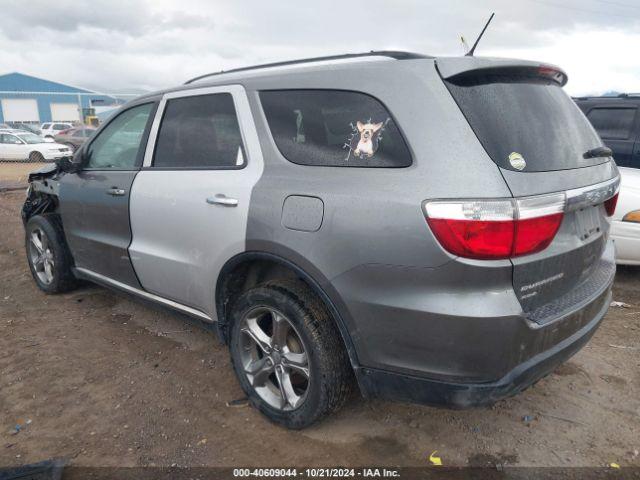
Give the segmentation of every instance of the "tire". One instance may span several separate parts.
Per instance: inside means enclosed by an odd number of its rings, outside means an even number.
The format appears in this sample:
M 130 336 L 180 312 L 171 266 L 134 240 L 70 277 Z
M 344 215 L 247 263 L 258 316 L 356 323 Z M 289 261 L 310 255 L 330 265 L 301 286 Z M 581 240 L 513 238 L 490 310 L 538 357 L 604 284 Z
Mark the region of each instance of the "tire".
M 42 163 L 45 161 L 44 157 L 41 152 L 36 151 L 34 151 L 29 154 L 29 161 L 33 163 Z
M 32 275 L 38 287 L 47 294 L 62 293 L 72 290 L 78 284 L 72 272 L 73 260 L 67 245 L 59 217 L 55 214 L 46 214 L 44 215 L 36 215 L 28 220 L 25 230 L 25 245 L 28 263 Z
M 230 348 L 232 363 L 241 386 L 252 405 L 272 421 L 291 429 L 305 428 L 342 406 L 350 395 L 354 384 L 351 366 L 340 334 L 322 302 L 301 282 L 279 280 L 266 283 L 244 292 L 231 308 L 231 323 Z M 276 333 L 283 331 L 274 329 L 275 315 L 282 316 L 288 325 L 285 335 Z M 264 334 L 257 343 L 253 334 L 257 326 Z M 307 378 L 305 383 L 304 369 L 300 367 L 306 357 Z M 266 353 L 259 344 L 272 348 L 270 353 Z M 276 337 L 287 340 L 277 342 Z

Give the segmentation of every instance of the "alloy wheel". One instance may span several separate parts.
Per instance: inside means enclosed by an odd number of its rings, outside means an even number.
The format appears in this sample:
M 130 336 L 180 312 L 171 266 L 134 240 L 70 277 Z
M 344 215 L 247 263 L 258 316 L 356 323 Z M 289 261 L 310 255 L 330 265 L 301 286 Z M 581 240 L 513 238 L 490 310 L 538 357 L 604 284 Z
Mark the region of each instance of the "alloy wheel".
M 291 322 L 280 312 L 267 306 L 251 309 L 241 321 L 239 344 L 243 371 L 248 381 L 262 400 L 274 408 L 285 411 L 293 410 L 301 406 L 305 399 L 310 385 L 310 369 L 307 351 L 300 336 Z
M 36 228 L 31 232 L 29 240 L 29 254 L 31 263 L 40 281 L 48 286 L 53 281 L 55 264 L 53 251 L 51 250 L 47 236 L 40 228 Z

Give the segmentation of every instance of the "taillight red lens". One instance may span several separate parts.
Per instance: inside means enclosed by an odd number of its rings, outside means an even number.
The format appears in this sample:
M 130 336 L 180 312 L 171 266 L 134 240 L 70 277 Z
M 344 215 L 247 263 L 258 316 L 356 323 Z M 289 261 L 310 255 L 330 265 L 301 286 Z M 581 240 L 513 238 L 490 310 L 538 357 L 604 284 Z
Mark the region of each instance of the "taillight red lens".
M 477 259 L 503 259 L 535 253 L 547 248 L 554 238 L 562 222 L 565 202 L 564 194 L 549 195 L 515 200 L 464 201 L 458 202 L 430 202 L 425 205 L 425 212 L 428 224 L 443 248 L 453 254 L 461 257 Z
M 619 194 L 617 191 L 616 194 L 612 197 L 606 201 L 604 203 L 605 209 L 607 213 L 608 216 L 612 216 L 614 215 L 618 199 Z
M 555 236 L 562 222 L 563 216 L 563 212 L 551 215 L 520 220 L 516 221 L 516 239 L 514 243 L 513 256 L 527 255 L 541 251 L 547 248 Z
M 514 238 L 514 221 L 482 221 L 427 218 L 429 226 L 443 247 L 452 254 L 468 258 L 479 259 L 496 259 L 510 257 Z

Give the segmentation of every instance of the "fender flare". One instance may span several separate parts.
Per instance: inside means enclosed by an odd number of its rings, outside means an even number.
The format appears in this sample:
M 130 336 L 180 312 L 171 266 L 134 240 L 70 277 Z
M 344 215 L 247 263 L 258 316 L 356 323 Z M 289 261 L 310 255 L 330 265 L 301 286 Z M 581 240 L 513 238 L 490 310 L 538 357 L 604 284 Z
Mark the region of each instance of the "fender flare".
M 254 260 L 265 260 L 277 263 L 292 270 L 303 280 L 307 283 L 312 290 L 324 303 L 337 326 L 348 354 L 351 365 L 355 369 L 359 368 L 360 364 L 358 360 L 356 350 L 349 331 L 340 310 L 336 307 L 336 303 L 326 292 L 319 281 L 296 263 L 282 256 L 264 251 L 245 251 L 233 257 L 227 261 L 221 270 L 216 283 L 215 300 L 215 306 L 218 319 L 217 323 L 218 337 L 222 343 L 228 343 L 226 324 L 225 308 L 222 299 L 222 292 L 223 284 L 229 273 L 240 264 Z

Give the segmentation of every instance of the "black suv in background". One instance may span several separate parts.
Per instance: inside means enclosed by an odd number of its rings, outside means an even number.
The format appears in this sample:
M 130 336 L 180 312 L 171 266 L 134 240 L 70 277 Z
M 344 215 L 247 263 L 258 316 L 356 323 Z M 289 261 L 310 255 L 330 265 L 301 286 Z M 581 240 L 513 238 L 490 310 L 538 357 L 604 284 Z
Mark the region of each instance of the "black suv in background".
M 640 116 L 638 112 L 640 108 L 640 93 L 635 94 L 621 94 L 617 96 L 587 97 L 575 98 L 574 100 L 587 117 L 598 132 L 604 143 L 613 150 L 613 155 L 617 165 L 623 167 L 640 168 Z

